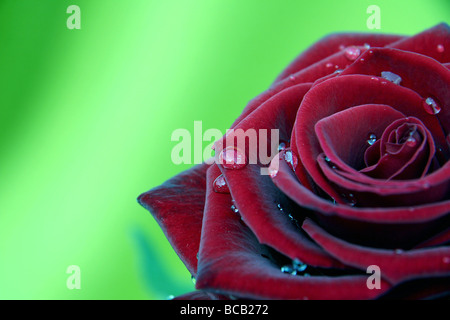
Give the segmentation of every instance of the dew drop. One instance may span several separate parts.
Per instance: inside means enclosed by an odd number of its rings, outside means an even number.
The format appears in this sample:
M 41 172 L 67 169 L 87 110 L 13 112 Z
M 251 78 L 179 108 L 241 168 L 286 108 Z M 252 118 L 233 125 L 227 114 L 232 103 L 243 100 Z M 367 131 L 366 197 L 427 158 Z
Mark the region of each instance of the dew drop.
M 364 46 L 366 49 L 370 49 L 371 46 L 369 44 L 365 43 Z
M 297 275 L 303 272 L 307 269 L 308 265 L 304 263 L 297 259 L 294 259 L 291 265 L 285 265 L 280 268 L 281 272 L 286 273 L 288 273 L 292 275 Z
M 349 206 L 353 207 L 356 206 L 356 202 L 357 203 L 355 198 L 353 194 L 351 193 L 349 194 L 348 194 L 347 198 L 347 202 Z
M 283 211 L 283 209 L 281 205 L 281 204 L 278 203 L 277 206 L 280 211 Z
M 354 46 L 349 46 L 351 47 L 347 47 L 344 52 L 345 57 L 349 60 L 352 61 L 356 60 L 360 55 L 361 53 L 360 49 Z
M 381 73 L 381 77 L 397 85 L 401 84 L 402 78 L 396 74 L 389 71 L 382 71 Z
M 444 46 L 442 44 L 438 44 L 436 48 L 436 49 L 439 53 L 443 53 L 445 50 Z
M 438 114 L 441 110 L 440 106 L 439 106 L 433 98 L 429 97 L 425 99 L 422 104 L 426 112 L 430 114 L 434 115 Z
M 305 264 L 299 260 L 298 259 L 294 259 L 293 262 L 293 267 L 297 272 L 301 272 L 305 271 L 308 265 L 306 264 Z
M 406 145 L 409 147 L 415 147 L 417 144 L 417 140 L 413 137 L 409 137 L 406 141 Z
M 287 148 L 284 156 L 285 160 L 289 165 L 294 172 L 298 164 L 298 157 L 294 154 L 290 148 Z
M 339 69 L 334 72 L 334 73 L 339 74 L 343 72 L 343 70 L 341 69 Z
M 396 249 L 394 250 L 395 254 L 399 254 L 397 255 L 402 254 L 404 253 L 404 250 L 400 249 Z
M 296 77 L 295 79 L 295 76 L 291 76 L 288 78 L 292 81 L 295 81 Z
M 292 267 L 285 265 L 287 266 L 282 266 L 280 270 L 281 270 L 281 272 L 285 273 L 294 274 L 294 269 Z
M 286 147 L 287 149 L 289 145 L 290 144 L 284 141 L 280 141 L 278 148 L 278 152 L 280 152 L 286 149 Z
M 213 185 L 213 190 L 217 193 L 222 193 L 229 194 L 230 192 L 223 174 L 221 174 L 214 180 Z
M 272 160 L 270 163 L 268 170 L 268 173 L 271 178 L 275 178 L 279 171 L 279 157 L 277 154 Z
M 371 147 L 377 140 L 377 138 L 375 134 L 374 133 L 370 133 L 367 142 Z
M 329 68 L 333 67 L 333 63 L 328 63 L 325 65 L 328 69 Z
M 222 150 L 219 156 L 219 162 L 224 168 L 229 169 L 241 169 L 246 166 L 246 158 L 244 154 L 239 150 L 237 148 L 233 147 L 230 146 Z
M 231 204 L 231 210 L 235 213 L 239 213 L 239 209 L 233 204 L 232 206 Z
M 194 276 L 192 274 L 191 276 L 191 280 L 194 285 L 196 284 L 196 280 Z

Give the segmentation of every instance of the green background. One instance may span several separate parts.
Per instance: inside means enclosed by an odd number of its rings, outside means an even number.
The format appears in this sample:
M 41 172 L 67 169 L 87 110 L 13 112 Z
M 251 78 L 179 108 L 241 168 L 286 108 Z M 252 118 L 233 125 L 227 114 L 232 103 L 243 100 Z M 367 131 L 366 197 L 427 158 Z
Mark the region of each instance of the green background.
M 347 1 L 177 0 L 39 0 L 0 0 L 0 299 L 162 299 L 192 290 L 194 286 L 187 271 L 173 251 L 151 215 L 137 204 L 136 196 L 191 166 L 172 164 L 170 134 L 179 127 L 193 132 L 194 120 L 203 121 L 203 130 L 216 127 L 224 133 L 249 100 L 268 87 L 271 82 L 296 55 L 326 34 L 342 31 L 382 32 L 412 35 L 438 23 L 450 21 L 449 0 L 363 1 Z M 73 3 L 81 8 L 81 30 L 68 30 L 66 8 Z M 368 30 L 366 8 L 374 3 L 381 8 L 381 30 Z M 66 286 L 68 265 L 78 265 L 81 270 L 81 290 L 69 290 Z

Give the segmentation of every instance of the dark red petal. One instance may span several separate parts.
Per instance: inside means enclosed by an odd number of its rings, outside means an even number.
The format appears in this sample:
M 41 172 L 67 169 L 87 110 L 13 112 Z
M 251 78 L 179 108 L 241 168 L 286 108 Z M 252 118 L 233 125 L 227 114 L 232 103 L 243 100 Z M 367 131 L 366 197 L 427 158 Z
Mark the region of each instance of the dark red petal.
M 313 215 L 332 233 L 359 243 L 368 243 L 384 247 L 390 247 L 397 244 L 399 247 L 415 245 L 420 242 L 443 229 L 448 223 L 450 216 L 450 200 L 412 207 L 399 207 L 391 208 L 387 207 L 363 208 L 351 207 L 347 205 L 337 205 L 318 196 L 300 184 L 298 180 L 284 160 L 280 158 L 278 174 L 272 180 L 287 196 L 303 207 L 313 211 Z M 415 239 L 416 243 L 411 243 L 411 238 Z
M 446 23 L 442 23 L 411 37 L 401 39 L 386 46 L 399 49 L 406 51 L 416 52 L 430 57 L 442 63 L 450 62 L 450 28 Z M 442 46 L 443 51 L 439 46 Z
M 240 217 L 230 210 L 231 200 L 229 195 L 215 193 L 212 189 L 212 182 L 221 173 L 215 165 L 208 170 L 208 187 L 199 257 L 198 271 L 196 285 L 197 289 L 205 290 L 234 295 L 245 298 L 268 299 L 363 299 L 374 298 L 390 288 L 386 282 L 382 282 L 380 290 L 369 290 L 366 285 L 367 277 L 363 275 L 332 277 L 323 276 L 317 277 L 309 277 L 295 276 L 281 272 L 280 267 L 271 260 L 263 256 L 267 251 L 266 247 L 260 244 L 251 231 L 240 221 Z
M 346 46 L 358 46 L 362 47 L 367 44 L 373 47 L 382 47 L 405 38 L 402 36 L 394 35 L 354 33 L 338 33 L 336 34 L 332 34 L 325 37 L 320 40 L 299 55 L 277 78 L 275 82 L 282 80 L 299 71 L 325 58 L 343 50 Z
M 142 194 L 138 197 L 138 202 L 145 208 L 150 211 L 160 226 L 170 243 L 189 271 L 195 276 L 197 269 L 197 255 L 199 247 L 205 198 L 206 182 L 206 171 L 210 165 L 202 164 L 194 167 L 172 178 L 161 185 L 149 191 Z
M 346 242 L 329 234 L 319 227 L 309 219 L 305 219 L 302 228 L 320 245 L 332 255 L 344 263 L 351 266 L 365 270 L 371 265 L 377 265 L 381 271 L 381 276 L 393 284 L 396 284 L 406 280 L 424 277 L 435 277 L 450 276 L 450 247 L 442 247 L 426 249 L 420 249 L 407 251 L 387 250 L 364 247 Z

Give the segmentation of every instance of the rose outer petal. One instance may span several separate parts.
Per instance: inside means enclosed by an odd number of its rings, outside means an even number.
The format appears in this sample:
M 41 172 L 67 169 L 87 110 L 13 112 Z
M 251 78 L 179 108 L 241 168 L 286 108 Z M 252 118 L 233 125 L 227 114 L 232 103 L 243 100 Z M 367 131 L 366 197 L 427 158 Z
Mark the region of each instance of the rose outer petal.
M 365 45 L 369 45 L 372 47 L 382 47 L 396 42 L 407 37 L 396 35 L 373 34 L 357 33 L 338 33 L 329 35 L 323 38 L 310 47 L 301 54 L 293 61 L 289 64 L 277 78 L 275 83 L 290 76 L 291 75 L 325 58 L 343 50 L 346 46 L 358 46 L 362 47 Z
M 392 284 L 396 284 L 408 280 L 425 277 L 437 277 L 450 276 L 450 247 L 441 247 L 426 249 L 419 249 L 407 251 L 393 250 L 387 250 L 364 247 L 346 242 L 329 234 L 319 227 L 309 219 L 306 219 L 302 227 L 314 240 L 332 255 L 344 263 L 351 266 L 365 270 L 371 265 L 377 265 L 381 271 L 381 276 L 387 280 Z
M 149 210 L 160 226 L 175 251 L 194 277 L 197 271 L 197 255 L 199 247 L 205 198 L 206 182 L 206 172 L 209 166 L 206 164 L 201 164 L 183 172 L 167 181 L 161 185 L 142 194 L 138 198 L 138 202 L 145 208 Z
M 442 63 L 450 62 L 450 27 L 446 23 L 442 23 L 413 36 L 403 38 L 386 46 L 406 51 L 415 52 L 432 58 Z M 439 44 L 445 48 L 444 52 L 438 49 Z
M 367 277 L 363 275 L 345 276 L 338 277 L 316 276 L 307 277 L 295 276 L 281 272 L 279 267 L 270 260 L 262 256 L 267 251 L 258 241 L 251 231 L 240 221 L 240 217 L 230 209 L 231 199 L 229 195 L 215 193 L 212 189 L 212 182 L 220 173 L 219 169 L 214 164 L 207 172 L 207 197 L 204 216 L 196 284 L 197 289 L 212 291 L 245 298 L 266 299 L 365 299 L 374 298 L 389 289 L 390 285 L 383 281 L 380 290 L 368 290 L 366 283 Z

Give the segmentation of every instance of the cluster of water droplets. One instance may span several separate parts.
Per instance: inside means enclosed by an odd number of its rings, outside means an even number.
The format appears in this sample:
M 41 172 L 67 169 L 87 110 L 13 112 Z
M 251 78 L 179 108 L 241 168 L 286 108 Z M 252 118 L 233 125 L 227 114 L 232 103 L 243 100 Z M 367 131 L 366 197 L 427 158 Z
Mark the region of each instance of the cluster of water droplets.
M 304 263 L 297 259 L 294 259 L 290 265 L 285 265 L 280 268 L 281 272 L 286 273 L 293 275 L 300 276 L 310 276 L 309 274 L 305 272 L 308 266 L 308 265 Z
M 369 146 L 372 146 L 377 141 L 377 137 L 374 133 L 370 133 L 368 137 L 367 144 L 368 142 Z

